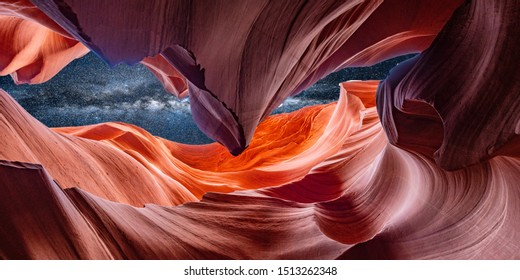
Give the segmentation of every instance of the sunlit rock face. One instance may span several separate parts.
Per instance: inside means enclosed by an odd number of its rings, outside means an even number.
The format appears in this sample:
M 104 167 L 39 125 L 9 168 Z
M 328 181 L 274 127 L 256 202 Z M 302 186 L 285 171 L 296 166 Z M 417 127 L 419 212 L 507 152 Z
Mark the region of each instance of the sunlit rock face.
M 70 36 L 56 23 L 50 19 L 28 1 L 0 1 L 0 75 L 6 75 L 10 74 L 16 83 L 41 83 L 50 79 L 71 61 L 86 54 L 88 50 L 85 46 Z
M 293 113 L 276 115 L 269 118 L 259 126 L 255 138 L 247 151 L 236 157 L 230 155 L 224 147 L 217 143 L 204 145 L 185 145 L 158 138 L 137 127 L 121 123 L 107 123 L 88 126 L 49 129 L 29 115 L 3 91 L 1 109 L 6 122 L 1 124 L 1 129 L 5 132 L 1 155 L 3 160 L 39 163 L 46 167 L 50 175 L 64 188 L 79 187 L 103 198 L 137 206 L 152 203 L 164 205 L 175 205 L 198 200 L 208 191 L 223 192 L 283 185 L 303 178 L 316 165 L 339 150 L 343 141 L 361 128 L 361 117 L 358 112 L 364 106 L 355 96 L 349 96 L 343 88 L 339 103 L 309 107 Z
M 351 82 L 342 85 L 343 94 L 338 104 L 311 107 L 289 114 L 268 118 L 257 130 L 258 139 L 271 140 L 253 145 L 251 153 L 234 158 L 223 152 L 224 148 L 216 144 L 188 147 L 151 136 L 141 129 L 120 123 L 50 130 L 29 116 L 16 116 L 12 111 L 21 110 L 6 94 L 2 92 L 2 116 L 15 115 L 10 126 L 23 129 L 8 134 L 20 138 L 15 146 L 3 146 L 2 151 L 12 152 L 0 165 L 2 200 L 0 218 L 9 230 L 2 231 L 3 239 L 17 242 L 0 243 L 3 258 L 167 258 L 196 259 L 247 258 L 303 258 L 307 259 L 338 258 L 518 258 L 518 220 L 520 159 L 501 157 L 455 172 L 442 171 L 429 157 L 396 148 L 388 144 L 374 105 L 377 82 Z M 56 150 L 45 152 L 32 161 L 48 166 L 48 172 L 41 165 L 16 163 L 25 159 L 13 151 L 22 151 L 23 155 L 38 152 L 29 141 L 35 138 L 38 143 Z M 74 171 L 54 169 L 52 163 L 61 168 L 77 163 Z M 175 207 L 165 206 L 197 200 L 204 193 L 202 200 Z M 301 129 L 301 134 L 279 128 L 284 126 Z M 291 136 L 295 142 L 286 143 L 280 135 Z M 83 184 L 79 188 L 66 179 L 74 179 Z M 19 220 L 20 215 L 31 217 L 30 230 L 26 218 Z M 246 189 L 226 195 L 214 193 Z M 326 144 L 329 156 L 321 150 Z
M 44 40 L 26 43 L 34 27 L 24 27 L 25 21 L 86 51 L 86 46 L 112 63 L 142 61 L 169 91 L 179 96 L 189 95 L 195 120 L 206 133 L 223 144 L 193 145 L 178 144 L 152 135 L 138 127 L 122 123 L 105 123 L 81 127 L 47 128 L 24 111 L 4 90 L 0 92 L 0 257 L 7 259 L 476 259 L 520 259 L 520 155 L 519 132 L 520 104 L 516 46 L 520 43 L 520 1 L 306 1 L 242 1 L 232 2 L 138 1 L 33 1 L 37 8 L 24 1 L 2 1 L 1 12 L 22 24 L 0 26 L 0 33 L 15 44 L 1 43 L 0 47 L 32 65 L 23 46 L 39 49 L 60 45 Z M 282 101 L 332 71 L 350 65 L 368 65 L 410 51 L 423 51 L 420 55 L 395 67 L 384 81 L 350 81 L 340 84 L 340 99 L 335 103 L 308 107 L 292 113 L 267 117 Z M 54 72 L 35 67 L 32 73 L 50 78 L 73 57 L 36 51 Z M 15 73 L 5 65 L 2 74 Z
M 404 53 L 421 51 L 429 45 L 453 11 L 463 1 L 379 1 L 234 1 L 154 1 L 152 6 L 148 0 L 120 1 L 82 0 L 48 1 L 34 0 L 34 4 L 62 26 L 73 36 L 112 64 L 123 62 L 136 63 L 147 57 L 161 55 L 186 78 L 189 90 L 193 117 L 202 131 L 225 146 L 235 155 L 241 153 L 250 143 L 257 125 L 289 96 L 296 94 L 330 72 L 351 65 L 367 65 Z

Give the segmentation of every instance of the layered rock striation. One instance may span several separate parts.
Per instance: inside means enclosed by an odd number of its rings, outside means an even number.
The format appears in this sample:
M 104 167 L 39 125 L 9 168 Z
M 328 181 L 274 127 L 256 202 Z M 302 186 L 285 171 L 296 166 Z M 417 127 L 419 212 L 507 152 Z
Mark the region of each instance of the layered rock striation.
M 516 0 L 490 1 L 269 1 L 125 1 L 33 0 L 34 5 L 26 1 L 2 1 L 0 5 L 1 38 L 0 74 L 11 74 L 17 82 L 40 83 L 50 78 L 74 58 L 92 50 L 112 64 L 143 62 L 173 94 L 190 97 L 193 115 L 200 128 L 219 143 L 195 146 L 180 144 L 156 137 L 140 128 L 124 123 L 105 123 L 81 127 L 47 128 L 27 113 L 4 90 L 0 92 L 0 256 L 5 259 L 520 259 L 520 210 L 520 105 L 516 46 L 520 43 L 520 2 Z M 396 55 L 418 51 L 422 53 L 395 67 L 384 81 L 350 81 L 340 84 L 340 97 L 337 103 L 309 107 L 287 114 L 268 116 L 286 97 L 294 95 L 328 73 L 350 65 L 368 65 Z

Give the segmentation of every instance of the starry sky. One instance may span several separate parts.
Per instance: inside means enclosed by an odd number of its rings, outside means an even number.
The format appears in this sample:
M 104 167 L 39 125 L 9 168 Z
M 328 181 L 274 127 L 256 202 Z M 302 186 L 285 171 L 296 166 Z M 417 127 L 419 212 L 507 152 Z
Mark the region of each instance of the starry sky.
M 192 120 L 188 98 L 181 100 L 165 91 L 159 81 L 141 64 L 130 66 L 124 64 L 111 68 L 92 52 L 72 62 L 48 82 L 37 85 L 15 85 L 9 75 L 0 77 L 0 87 L 9 93 L 16 100 L 34 117 L 49 127 L 76 126 L 113 121 L 119 121 L 134 124 L 143 128 L 155 135 L 174 141 L 189 144 L 202 144 L 214 142 L 201 132 Z M 339 83 L 348 80 L 384 79 L 392 67 L 415 55 L 407 55 L 385 61 L 370 67 L 347 68 L 329 75 L 298 95 L 287 99 L 273 114 L 293 111 L 311 105 L 329 103 L 337 100 L 339 96 Z

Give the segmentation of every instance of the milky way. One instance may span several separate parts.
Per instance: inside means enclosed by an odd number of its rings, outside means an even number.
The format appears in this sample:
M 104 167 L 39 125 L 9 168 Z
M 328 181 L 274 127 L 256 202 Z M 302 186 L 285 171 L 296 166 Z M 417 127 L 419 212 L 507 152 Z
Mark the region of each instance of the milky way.
M 32 115 L 49 127 L 78 126 L 113 121 L 119 121 L 134 124 L 144 128 L 153 134 L 173 141 L 190 144 L 202 144 L 214 142 L 201 132 L 192 120 L 188 98 L 181 100 L 166 92 L 154 76 L 141 63 L 132 66 L 121 65 L 111 68 L 92 52 L 82 58 L 74 61 L 48 82 L 36 85 L 15 85 L 9 76 L 0 77 L 0 87 L 8 92 Z M 274 114 L 294 111 L 306 106 L 333 102 L 337 100 L 339 95 L 339 83 L 348 80 L 384 79 L 393 66 L 414 55 L 407 55 L 388 60 L 370 67 L 349 68 L 330 74 L 297 96 L 289 98 L 273 112 Z

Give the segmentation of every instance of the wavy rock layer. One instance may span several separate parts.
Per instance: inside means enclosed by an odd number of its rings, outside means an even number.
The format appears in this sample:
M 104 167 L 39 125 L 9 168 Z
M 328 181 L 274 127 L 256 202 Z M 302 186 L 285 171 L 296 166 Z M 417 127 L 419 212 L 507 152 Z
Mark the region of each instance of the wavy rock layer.
M 520 22 L 520 1 L 496 1 L 492 2 L 475 1 L 466 3 L 458 9 L 430 48 L 412 60 L 393 69 L 389 77 L 383 84 L 379 93 L 378 108 L 382 116 L 383 124 L 391 142 L 405 148 L 418 151 L 418 146 L 428 146 L 420 152 L 435 157 L 436 161 L 441 167 L 452 170 L 464 167 L 484 161 L 497 154 L 510 155 L 518 155 L 520 127 L 520 81 L 518 77 L 517 63 L 520 59 L 520 53 L 510 51 L 520 44 L 520 33 L 518 29 Z
M 187 84 L 185 77 L 176 70 L 165 58 L 160 55 L 156 55 L 158 56 L 144 58 L 141 62 L 144 65 L 152 72 L 163 85 L 166 91 L 171 93 L 180 98 L 184 98 L 188 95 L 188 91 Z
M 20 127 L 34 135 L 47 133 L 47 138 L 74 145 L 75 153 L 62 149 L 47 154 L 73 156 L 77 154 L 94 158 L 114 154 L 105 170 L 100 169 L 97 160 L 90 168 L 97 168 L 97 180 L 80 189 L 54 182 L 44 168 L 57 160 L 38 165 L 2 161 L 0 165 L 0 220 L 5 226 L 1 232 L 0 255 L 4 258 L 45 258 L 185 259 L 262 258 L 316 259 L 347 258 L 457 258 L 520 258 L 518 247 L 519 233 L 520 190 L 517 183 L 520 178 L 520 158 L 497 157 L 487 162 L 454 172 L 443 171 L 429 158 L 418 153 L 408 152 L 389 145 L 378 118 L 374 103 L 377 81 L 343 83 L 344 97 L 338 104 L 313 107 L 267 120 L 258 130 L 259 137 L 272 137 L 260 133 L 281 120 L 315 115 L 300 124 L 303 129 L 309 123 L 316 127 L 308 137 L 293 149 L 295 155 L 288 159 L 265 147 L 265 160 L 231 172 L 224 163 L 220 169 L 197 160 L 198 154 L 174 149 L 178 144 L 147 136 L 143 130 L 124 124 L 114 124 L 58 129 L 56 133 L 40 126 L 33 118 L 20 123 L 19 118 L 7 120 L 11 127 Z M 229 194 L 206 193 L 200 202 L 193 202 L 174 207 L 151 204 L 138 208 L 116 202 L 142 200 L 148 189 L 142 185 L 139 191 L 129 192 L 131 188 L 119 189 L 120 195 L 111 201 L 96 196 L 86 190 L 112 189 L 104 185 L 103 172 L 111 170 L 126 175 L 126 182 L 141 181 L 140 169 L 157 182 L 164 180 L 165 162 L 189 165 L 192 172 L 206 172 L 203 177 L 189 176 L 207 181 L 230 174 L 244 186 L 252 184 L 258 177 L 239 175 L 246 169 L 283 173 L 288 161 L 306 171 L 308 162 L 297 160 L 301 154 L 321 152 L 312 146 L 322 138 L 313 134 L 326 135 L 332 121 L 340 122 L 335 114 L 340 107 L 349 114 L 340 114 L 346 120 L 358 115 L 359 125 L 342 130 L 341 143 L 331 155 L 312 165 L 301 179 L 273 175 L 271 181 L 279 183 L 269 188 L 234 192 Z M 222 151 L 222 147 L 215 144 L 190 147 L 223 156 L 222 161 L 235 160 Z M 159 151 L 146 149 L 146 141 L 159 141 L 147 147 L 175 147 Z M 77 166 L 71 177 L 82 179 L 84 166 Z M 113 162 L 119 157 L 136 165 L 124 167 Z M 38 150 L 27 143 L 13 149 Z M 181 183 L 183 173 L 170 174 Z M 39 147 L 52 146 L 52 143 L 42 142 Z M 9 110 L 22 109 L 3 105 Z M 258 150 L 248 156 L 263 154 Z M 61 161 L 62 168 L 71 163 Z M 212 189 L 198 189 L 203 193 Z M 88 152 L 79 147 L 90 147 Z
M 33 0 L 37 7 L 62 26 L 73 36 L 112 64 L 121 62 L 134 63 L 159 54 L 187 80 L 193 116 L 200 129 L 210 137 L 226 146 L 231 153 L 236 155 L 242 152 L 250 143 L 257 125 L 289 96 L 298 93 L 332 71 L 351 65 L 368 65 L 403 53 L 422 51 L 428 46 L 452 13 L 463 2 L 458 0 L 428 1 L 375 0 L 365 1 L 234 1 L 154 1 L 152 6 L 148 0 L 118 1 L 93 0 L 89 1 L 74 0 L 52 1 Z M 169 71 L 159 72 L 160 80 L 167 81 Z M 179 88 L 168 83 L 167 88 Z
M 76 40 L 72 38 L 65 31 L 28 1 L 10 1 L 1 1 L 0 6 L 0 75 L 6 75 L 10 74 L 17 84 L 24 83 L 42 83 L 50 79 L 71 61 L 86 54 L 89 50 Z
M 107 199 L 138 206 L 148 203 L 155 203 L 163 205 L 175 205 L 199 199 L 207 191 L 227 192 L 243 189 L 253 189 L 284 184 L 301 179 L 316 165 L 339 150 L 344 139 L 361 128 L 361 119 L 359 112 L 364 106 L 359 99 L 342 89 L 341 97 L 338 103 L 307 108 L 295 113 L 272 116 L 260 125 L 255 138 L 247 152 L 233 158 L 220 144 L 193 146 L 176 143 L 156 137 L 137 127 L 118 123 L 109 123 L 80 127 L 59 128 L 50 130 L 25 112 L 7 93 L 0 91 L 0 113 L 3 121 L 0 125 L 1 136 L 4 140 L 0 146 L 0 158 L 5 160 L 41 163 L 62 187 L 79 187 L 96 195 Z M 134 173 L 134 178 L 130 179 L 127 173 Z
M 232 157 L 219 145 L 186 146 L 155 137 L 140 128 L 117 122 L 76 128 L 48 129 L 30 116 L 4 92 L 0 90 L 0 257 L 8 259 L 223 259 L 228 258 L 251 259 L 362 259 L 520 259 L 520 170 L 519 113 L 517 53 L 510 53 L 518 44 L 519 1 L 465 1 L 432 44 L 423 54 L 398 66 L 380 86 L 376 81 L 342 83 L 340 101 L 266 119 L 252 136 L 256 125 L 282 100 L 336 67 L 369 63 L 400 52 L 426 48 L 460 1 L 307 1 L 283 2 L 241 1 L 231 7 L 225 2 L 213 2 L 209 12 L 205 1 L 167 1 L 125 1 L 126 9 L 113 16 L 122 1 L 34 1 L 47 17 L 23 1 L 7 1 L 0 7 L 12 13 L 14 4 L 25 8 L 7 23 L 23 26 L 34 17 L 39 25 L 5 37 L 19 43 L 16 58 L 30 44 L 22 40 L 34 28 L 50 28 L 68 40 L 49 19 L 57 21 L 72 36 L 112 62 L 145 60 L 155 73 L 178 96 L 189 90 L 195 117 L 199 125 L 239 157 Z M 38 39 L 30 50 L 45 49 L 47 40 Z M 127 27 L 130 17 L 136 25 Z

